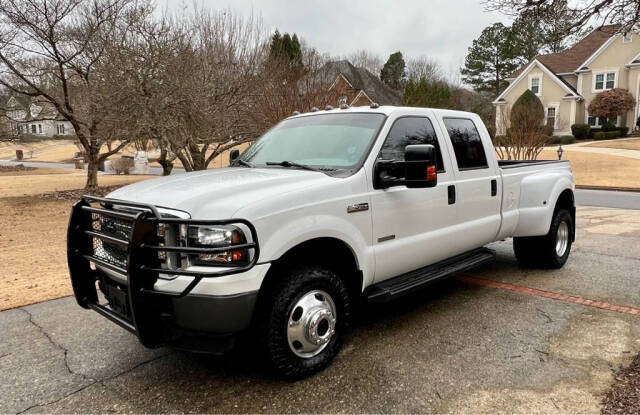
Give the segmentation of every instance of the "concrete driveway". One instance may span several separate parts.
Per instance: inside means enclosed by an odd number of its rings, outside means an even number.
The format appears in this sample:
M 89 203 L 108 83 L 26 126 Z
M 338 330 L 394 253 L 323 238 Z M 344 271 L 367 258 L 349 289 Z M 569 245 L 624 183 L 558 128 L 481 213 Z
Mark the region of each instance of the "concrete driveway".
M 600 397 L 613 381 L 612 373 L 640 352 L 640 211 L 579 207 L 579 237 L 566 268 L 555 271 L 523 270 L 517 267 L 509 240 L 491 245 L 498 253 L 498 262 L 469 273 L 470 277 L 446 280 L 405 300 L 368 310 L 332 366 L 315 377 L 295 383 L 278 382 L 265 377 L 244 351 L 221 359 L 163 349 L 152 351 L 141 347 L 133 336 L 93 312 L 78 308 L 71 297 L 0 312 L 0 413 L 39 412 L 372 412 L 599 412 Z

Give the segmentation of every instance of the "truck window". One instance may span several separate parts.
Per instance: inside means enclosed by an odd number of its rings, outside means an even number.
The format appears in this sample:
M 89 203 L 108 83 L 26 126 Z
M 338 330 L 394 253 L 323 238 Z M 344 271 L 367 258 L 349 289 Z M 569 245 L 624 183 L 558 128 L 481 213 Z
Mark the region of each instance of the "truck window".
M 424 117 L 403 117 L 395 121 L 381 149 L 379 158 L 386 160 L 404 160 L 405 147 L 408 145 L 423 144 L 430 144 L 435 147 L 437 156 L 437 168 L 438 172 L 445 172 L 442 158 L 436 133 L 430 120 Z
M 470 119 L 452 118 L 444 118 L 443 120 L 453 147 L 459 170 L 488 168 L 487 161 L 481 138 L 474 123 Z

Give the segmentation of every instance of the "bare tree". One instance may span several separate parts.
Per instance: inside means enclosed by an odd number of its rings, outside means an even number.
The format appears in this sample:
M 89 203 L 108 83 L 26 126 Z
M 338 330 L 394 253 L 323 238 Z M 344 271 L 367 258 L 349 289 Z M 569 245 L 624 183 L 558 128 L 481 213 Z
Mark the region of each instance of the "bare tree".
M 132 0 L 94 0 L 87 2 L 79 0 L 1 0 L 0 5 L 0 83 L 13 93 L 34 97 L 40 97 L 53 105 L 63 118 L 71 122 L 88 162 L 87 188 L 97 187 L 97 171 L 99 163 L 126 145 L 126 138 L 122 134 L 121 128 L 133 114 L 123 110 L 123 105 L 130 99 L 130 90 L 122 80 L 120 71 L 110 65 L 109 55 L 118 51 L 119 45 L 126 38 L 132 21 L 147 17 L 150 9 L 146 3 L 138 3 Z M 118 138 L 119 144 L 109 151 L 101 153 L 103 143 Z
M 166 68 L 173 92 L 170 104 L 171 110 L 167 119 L 172 122 L 166 129 L 166 138 L 171 150 L 181 162 L 187 171 L 206 169 L 215 157 L 232 148 L 255 139 L 258 132 L 250 117 L 252 95 L 260 92 L 263 76 L 259 70 L 264 53 L 265 37 L 260 22 L 251 17 L 245 19 L 235 16 L 228 10 L 216 12 L 199 9 L 190 16 L 186 16 L 172 28 L 181 35 L 175 37 L 175 65 Z
M 384 64 L 383 58 L 379 55 L 367 50 L 361 49 L 347 55 L 345 58 L 351 62 L 355 66 L 364 68 L 375 75 L 378 76 Z
M 263 132 L 281 120 L 292 115 L 293 111 L 308 112 L 314 107 L 322 108 L 331 103 L 337 103 L 338 97 L 328 89 L 335 78 L 330 78 L 330 72 L 326 65 L 328 58 L 320 54 L 315 49 L 303 48 L 302 73 L 294 79 L 289 78 L 289 66 L 286 61 L 269 59 L 265 61 L 262 71 L 264 76 L 261 90 L 253 96 L 250 116 L 259 132 Z
M 619 24 L 619 33 L 626 33 L 636 28 L 640 20 L 640 1 L 636 0 L 588 0 L 575 2 L 567 7 L 568 11 L 567 16 L 573 16 L 571 23 L 566 30 L 568 35 L 572 31 L 580 29 L 591 22 L 595 22 L 602 25 L 607 24 Z M 484 4 L 488 10 L 500 11 L 508 15 L 516 16 L 524 12 L 540 13 L 540 16 L 553 5 L 557 3 L 567 3 L 567 0 L 484 0 Z
M 439 63 L 435 60 L 425 55 L 423 55 L 416 57 L 408 58 L 406 68 L 407 78 L 416 81 L 423 79 L 430 81 L 441 81 L 444 77 L 442 69 Z

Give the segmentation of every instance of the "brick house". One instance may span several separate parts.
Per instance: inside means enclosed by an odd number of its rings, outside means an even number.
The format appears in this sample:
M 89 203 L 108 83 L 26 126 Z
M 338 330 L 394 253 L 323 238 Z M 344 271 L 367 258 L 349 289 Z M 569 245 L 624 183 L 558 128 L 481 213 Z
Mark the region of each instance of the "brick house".
M 508 124 L 508 111 L 516 100 L 528 89 L 535 93 L 541 99 L 545 112 L 545 125 L 554 125 L 554 134 L 558 135 L 571 134 L 571 125 L 584 123 L 598 129 L 606 120 L 588 115 L 588 105 L 601 92 L 615 88 L 623 88 L 629 90 L 637 102 L 640 95 L 640 35 L 635 33 L 617 34 L 618 25 L 610 25 L 597 28 L 571 48 L 559 53 L 540 55 L 516 71 L 507 79 L 511 83 L 493 103 L 496 108 L 496 131 L 501 135 Z M 617 125 L 633 128 L 640 113 L 640 109 L 636 103 L 636 108 L 612 121 Z
M 344 104 L 351 106 L 367 106 L 374 102 L 380 105 L 400 105 L 402 101 L 402 97 L 400 93 L 387 86 L 375 75 L 364 68 L 360 68 L 356 67 L 347 60 L 341 60 L 328 63 L 325 68 L 327 72 L 327 79 L 333 80 L 329 87 L 331 99 L 330 105 L 337 106 Z

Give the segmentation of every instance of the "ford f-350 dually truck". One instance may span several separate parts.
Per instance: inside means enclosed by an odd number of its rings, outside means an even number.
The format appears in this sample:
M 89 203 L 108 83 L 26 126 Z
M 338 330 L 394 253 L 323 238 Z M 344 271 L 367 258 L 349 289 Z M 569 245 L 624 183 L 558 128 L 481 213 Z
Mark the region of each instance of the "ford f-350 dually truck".
M 135 334 L 145 347 L 167 346 L 203 352 L 228 352 L 239 333 L 253 333 L 267 366 L 282 378 L 302 378 L 327 366 L 338 352 L 356 306 L 363 300 L 378 304 L 410 293 L 433 281 L 491 261 L 495 255 L 484 245 L 512 236 L 515 254 L 522 266 L 560 268 L 566 263 L 575 235 L 574 181 L 568 161 L 498 161 L 488 132 L 477 114 L 456 111 L 371 105 L 364 107 L 317 110 L 288 117 L 262 136 L 240 155 L 234 150 L 230 167 L 180 174 L 145 181 L 120 188 L 105 198 L 86 196 L 73 206 L 68 231 L 68 263 L 75 297 L 80 306 L 94 310 Z

